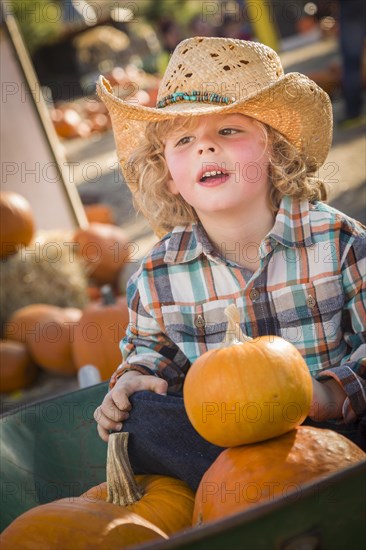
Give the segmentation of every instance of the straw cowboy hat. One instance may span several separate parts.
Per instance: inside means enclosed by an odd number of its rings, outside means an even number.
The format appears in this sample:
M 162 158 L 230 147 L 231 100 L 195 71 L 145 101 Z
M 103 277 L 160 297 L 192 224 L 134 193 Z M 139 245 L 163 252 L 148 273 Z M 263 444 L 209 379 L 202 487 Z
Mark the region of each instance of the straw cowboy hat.
M 267 124 L 279 131 L 316 167 L 322 166 L 326 158 L 331 144 L 332 128 L 332 112 L 330 99 L 326 93 L 307 77 L 299 73 L 290 73 L 285 75 L 278 54 L 270 48 L 259 43 L 234 39 L 211 37 L 194 37 L 182 41 L 176 48 L 172 55 L 159 89 L 156 108 L 139 105 L 135 98 L 124 100 L 115 96 L 107 80 L 101 76 L 97 85 L 98 94 L 108 108 L 111 117 L 119 160 L 127 182 L 129 178 L 127 165 L 131 152 L 139 145 L 147 123 L 181 117 L 206 115 L 212 113 L 242 113 Z

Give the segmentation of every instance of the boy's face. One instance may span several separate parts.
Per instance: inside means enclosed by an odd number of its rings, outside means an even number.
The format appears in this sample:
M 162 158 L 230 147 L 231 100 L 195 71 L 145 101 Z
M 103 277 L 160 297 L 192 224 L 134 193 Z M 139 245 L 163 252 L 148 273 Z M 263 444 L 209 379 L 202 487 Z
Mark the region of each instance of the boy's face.
M 268 190 L 268 156 L 264 133 L 251 117 L 239 114 L 228 114 L 226 115 L 211 115 L 199 117 L 186 128 L 178 127 L 176 131 L 168 136 L 165 146 L 165 157 L 170 173 L 171 178 L 168 183 L 169 190 L 174 194 L 180 194 L 195 210 L 200 219 L 218 212 L 229 215 L 251 209 L 267 198 Z

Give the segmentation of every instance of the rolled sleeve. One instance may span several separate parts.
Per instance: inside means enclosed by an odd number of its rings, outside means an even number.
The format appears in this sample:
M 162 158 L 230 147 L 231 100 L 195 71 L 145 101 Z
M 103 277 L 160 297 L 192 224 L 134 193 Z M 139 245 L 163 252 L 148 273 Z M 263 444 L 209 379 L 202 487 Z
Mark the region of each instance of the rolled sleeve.
M 332 377 L 342 386 L 347 396 L 343 406 L 343 420 L 347 423 L 353 422 L 366 414 L 366 281 L 365 277 L 366 269 L 366 236 L 357 235 L 347 251 L 342 271 L 343 286 L 346 300 L 344 307 L 344 338 L 350 351 L 338 367 L 327 369 L 318 374 L 317 379 L 321 379 L 325 377 Z
M 139 287 L 138 275 L 129 281 L 127 292 L 127 296 L 130 314 L 130 320 L 125 337 L 120 344 L 123 360 L 122 367 L 126 370 L 130 368 L 145 374 L 155 375 L 167 380 L 170 390 L 177 392 L 181 391 L 186 373 L 190 365 L 189 361 L 181 350 L 165 333 L 153 312 L 143 304 Z
M 366 387 L 365 380 L 355 373 L 361 369 L 365 370 L 366 366 L 366 359 L 353 362 L 349 362 L 339 367 L 328 369 L 319 374 L 316 378 L 319 380 L 330 377 L 336 380 L 343 388 L 347 396 L 343 405 L 342 413 L 344 422 L 348 424 L 354 422 L 359 418 L 365 414 L 366 408 Z

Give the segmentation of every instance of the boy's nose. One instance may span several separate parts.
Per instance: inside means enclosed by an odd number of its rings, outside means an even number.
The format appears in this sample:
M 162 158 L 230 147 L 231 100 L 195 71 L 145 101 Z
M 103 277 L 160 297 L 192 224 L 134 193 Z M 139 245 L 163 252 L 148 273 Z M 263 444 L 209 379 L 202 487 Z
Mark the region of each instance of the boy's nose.
M 200 146 L 198 150 L 198 152 L 201 156 L 205 151 L 211 152 L 215 152 L 215 148 L 212 146 Z

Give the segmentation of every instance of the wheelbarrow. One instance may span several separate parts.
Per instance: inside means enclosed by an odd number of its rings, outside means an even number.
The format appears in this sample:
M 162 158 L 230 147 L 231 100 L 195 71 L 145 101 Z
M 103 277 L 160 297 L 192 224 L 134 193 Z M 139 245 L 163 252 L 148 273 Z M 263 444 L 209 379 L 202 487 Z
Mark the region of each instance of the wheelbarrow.
M 107 383 L 102 383 L 47 400 L 27 405 L 3 414 L 0 421 L 1 425 L 1 531 L 27 509 L 61 498 L 78 496 L 93 486 L 105 481 L 107 446 L 97 434 L 93 413 L 107 391 Z M 290 498 L 283 496 L 227 518 L 174 535 L 168 540 L 143 545 L 145 549 L 214 550 L 230 549 L 265 550 L 360 550 L 364 548 L 366 528 L 366 460 L 327 477 L 319 482 L 305 484 L 296 497 Z

